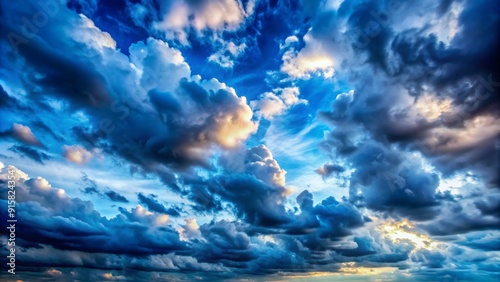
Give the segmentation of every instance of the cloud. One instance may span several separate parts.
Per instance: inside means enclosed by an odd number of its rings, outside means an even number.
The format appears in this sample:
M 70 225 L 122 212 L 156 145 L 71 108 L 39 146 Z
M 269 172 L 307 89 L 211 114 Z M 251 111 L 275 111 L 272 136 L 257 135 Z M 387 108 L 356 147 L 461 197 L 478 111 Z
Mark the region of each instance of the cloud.
M 286 88 L 282 88 L 274 89 L 273 92 L 267 92 L 260 95 L 258 100 L 251 101 L 250 104 L 253 109 L 257 111 L 257 114 L 262 116 L 267 119 L 271 119 L 275 116 L 283 114 L 287 110 L 292 107 L 299 104 L 307 104 L 307 100 L 299 99 L 300 93 L 298 87 L 288 87 Z
M 110 220 L 103 217 L 94 209 L 92 203 L 78 198 L 70 198 L 63 189 L 55 188 L 45 179 L 40 177 L 30 178 L 21 171 L 14 167 L 8 167 L 14 170 L 20 175 L 25 175 L 18 179 L 16 187 L 17 213 L 25 220 L 15 228 L 20 231 L 17 239 L 34 244 L 40 244 L 51 245 L 57 249 L 79 251 L 92 253 L 133 254 L 151 254 L 185 249 L 185 245 L 180 241 L 176 231 L 164 226 L 168 221 L 168 216 L 149 212 L 140 206 L 129 210 L 120 208 L 120 214 Z M 7 179 L 7 169 L 5 166 L 1 172 L 1 179 Z M 143 243 L 131 245 L 127 243 L 134 241 Z M 6 213 L 2 211 L 2 217 L 6 217 Z M 111 238 L 121 238 L 124 240 L 115 240 Z M 58 230 L 58 232 L 53 232 L 49 230 Z M 5 204 L 7 200 L 2 200 Z
M 331 164 L 326 164 L 316 170 L 315 172 L 322 176 L 324 179 L 329 177 L 334 173 L 341 173 L 345 171 L 345 168 L 339 165 Z
M 93 154 L 81 146 L 77 145 L 64 145 L 63 148 L 63 157 L 67 159 L 69 161 L 79 164 L 84 164 L 88 162 L 93 158 Z
M 171 91 L 175 89 L 181 78 L 186 78 L 191 76 L 191 71 L 190 66 L 186 63 L 185 59 L 180 51 L 174 48 L 170 47 L 168 43 L 152 38 L 148 38 L 145 43 L 141 41 L 133 44 L 129 47 L 130 59 L 139 72 L 140 83 L 146 92 L 152 89 L 156 89 L 160 91 Z
M 474 196 L 464 199 L 458 202 L 452 202 L 448 204 L 448 206 L 443 207 L 440 215 L 435 221 L 428 223 L 422 223 L 421 227 L 431 234 L 440 236 L 466 233 L 476 231 L 488 230 L 493 229 L 500 224 L 500 214 L 494 209 L 500 205 L 500 195 L 497 193 L 490 193 L 490 195 L 480 197 Z
M 214 31 L 233 31 L 237 30 L 245 19 L 252 11 L 250 10 L 246 11 L 240 1 L 234 0 L 195 1 L 194 1 L 175 0 L 177 1 L 167 2 L 160 5 L 160 11 L 161 15 L 159 21 L 154 23 L 155 28 L 164 32 L 167 38 L 179 40 L 182 44 L 187 44 L 187 32 L 193 29 L 197 35 L 202 35 L 202 32 L 207 30 Z
M 291 220 L 285 211 L 284 203 L 287 190 L 283 187 L 273 187 L 257 179 L 253 176 L 246 174 L 232 175 L 225 177 L 217 177 L 214 183 L 209 186 L 210 191 L 221 197 L 225 201 L 232 203 L 235 212 L 237 216 L 254 225 L 271 226 L 278 226 Z
M 112 190 L 104 192 L 104 193 L 111 201 L 116 202 L 127 203 L 129 202 L 125 197 L 114 191 L 110 191 Z
M 334 120 L 339 132 L 347 127 L 361 126 L 374 139 L 400 145 L 409 150 L 419 150 L 440 171 L 447 175 L 460 171 L 472 170 L 492 187 L 498 187 L 498 178 L 493 171 L 499 166 L 498 161 L 489 156 L 495 156 L 494 140 L 498 134 L 496 123 L 499 113 L 492 108 L 499 103 L 494 97 L 495 87 L 494 78 L 500 77 L 497 70 L 491 66 L 484 54 L 491 54 L 499 42 L 497 37 L 486 31 L 489 26 L 497 23 L 497 19 L 482 23 L 480 27 L 475 24 L 473 14 L 489 13 L 489 4 L 468 2 L 440 6 L 433 2 L 425 1 L 419 4 L 399 3 L 393 7 L 381 5 L 374 0 L 359 4 L 354 1 L 346 1 L 335 11 L 323 11 L 317 14 L 312 27 L 306 35 L 317 46 L 322 46 L 330 59 L 339 63 L 335 72 L 353 85 L 354 96 L 351 102 L 335 100 L 329 119 Z M 471 11 L 465 13 L 452 33 L 443 43 L 444 36 L 435 31 L 447 32 L 436 19 L 449 17 L 451 22 L 462 9 Z M 480 34 L 491 45 L 486 45 L 474 40 L 478 34 L 468 36 L 467 32 L 479 29 L 486 32 Z M 414 13 L 418 10 L 428 10 L 425 14 Z M 486 131 L 492 134 L 471 134 Z
M 304 48 L 299 51 L 292 47 L 285 51 L 282 57 L 283 65 L 282 63 L 280 71 L 293 78 L 308 79 L 315 75 L 319 75 L 328 78 L 332 78 L 335 72 L 334 67 L 334 61 L 325 49 L 320 41 L 316 41 L 310 35 L 306 34 L 303 39 L 306 44 Z
M 215 63 L 219 65 L 224 68 L 233 68 L 235 60 L 243 54 L 247 46 L 244 42 L 238 45 L 232 42 L 222 42 L 222 46 L 218 48 L 217 52 L 212 54 L 208 57 L 208 61 Z
M 36 146 L 42 147 L 43 145 L 42 144 L 33 133 L 29 127 L 21 124 L 14 123 L 12 126 L 12 136 L 16 139 L 26 144 Z
M 231 222 L 230 222 L 224 220 L 216 222 L 210 222 L 199 227 L 199 232 L 205 240 L 212 243 L 208 245 L 203 245 L 203 249 L 201 250 L 200 255 L 209 261 L 226 260 L 239 262 L 249 261 L 255 258 L 255 255 L 250 245 L 250 238 L 246 233 L 241 230 L 238 230 L 238 226 Z
M 185 221 L 185 225 L 183 225 L 178 229 L 177 230 L 179 233 L 181 240 L 187 241 L 192 239 L 201 238 L 201 234 L 199 228 L 199 226 L 195 218 L 188 218 L 183 221 Z
M 285 177 L 286 171 L 282 169 L 278 163 L 274 158 L 270 150 L 264 145 L 260 145 L 246 150 L 246 154 L 244 160 L 244 171 L 249 174 L 254 175 L 258 179 L 262 181 L 267 184 L 278 187 L 285 187 L 286 183 Z
M 34 148 L 22 145 L 15 145 L 8 149 L 22 156 L 27 157 L 41 164 L 46 164 L 43 162 L 52 159 L 50 156 L 43 152 Z
M 291 35 L 286 38 L 283 44 L 280 44 L 280 49 L 286 49 L 296 43 L 300 41 L 299 40 L 296 35 Z
M 176 209 L 172 208 L 168 208 L 168 209 L 162 204 L 158 202 L 157 197 L 157 196 L 152 194 L 148 196 L 146 196 L 142 193 L 138 193 L 138 198 L 140 203 L 144 204 L 148 209 L 149 210 L 154 212 L 167 214 L 173 216 L 180 216 L 179 212 Z
M 18 104 L 17 100 L 9 95 L 2 85 L 0 85 L 0 108 L 13 108 L 17 106 L 18 106 Z

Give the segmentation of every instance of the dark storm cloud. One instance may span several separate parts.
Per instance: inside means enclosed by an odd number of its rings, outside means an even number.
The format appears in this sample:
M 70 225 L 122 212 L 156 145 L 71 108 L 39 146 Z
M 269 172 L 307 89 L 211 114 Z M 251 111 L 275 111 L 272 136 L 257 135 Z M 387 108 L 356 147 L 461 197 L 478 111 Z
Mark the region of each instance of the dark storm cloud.
M 321 202 L 321 203 L 315 206 L 314 211 L 315 215 L 317 215 L 322 227 L 319 232 L 320 236 L 332 238 L 350 235 L 352 229 L 364 225 L 365 220 L 358 210 L 353 206 L 347 202 L 341 203 L 336 200 L 332 197 L 329 197 Z
M 443 268 L 444 260 L 445 262 L 446 258 L 445 254 L 441 252 L 436 250 L 432 251 L 424 249 L 422 249 L 412 254 L 412 259 L 413 261 L 418 263 L 423 266 L 431 269 L 442 268 Z
M 342 146 L 338 147 L 331 144 L 330 140 L 338 140 L 334 130 L 333 136 L 329 136 L 324 146 L 333 150 L 337 155 L 345 158 L 357 170 L 351 175 L 350 184 L 350 201 L 356 204 L 366 205 L 370 209 L 393 213 L 419 220 L 424 220 L 432 218 L 439 214 L 438 201 L 435 193 L 439 183 L 439 177 L 434 173 L 425 171 L 419 162 L 408 158 L 404 153 L 388 148 L 380 143 L 367 141 L 356 146 L 352 145 L 350 150 L 346 151 Z M 341 135 L 343 144 L 353 137 L 345 135 Z
M 344 172 L 345 168 L 339 165 L 331 164 L 326 164 L 315 171 L 324 178 L 328 178 L 329 177 L 333 174 L 335 173 L 339 173 Z
M 11 147 L 10 146 L 9 150 L 16 153 L 20 155 L 31 159 L 41 164 L 44 164 L 44 161 L 50 160 L 51 158 L 50 156 L 40 150 L 30 147 L 23 145 L 15 145 Z
M 500 194 L 495 191 L 484 190 L 479 193 L 473 193 L 467 196 L 457 197 L 453 199 L 449 199 L 440 206 L 441 213 L 436 219 L 430 222 L 420 224 L 421 228 L 425 230 L 432 235 L 443 236 L 447 236 L 455 234 L 466 234 L 476 231 L 491 230 L 497 230 L 500 223 L 500 215 L 497 208 L 500 203 Z M 472 240 L 462 241 L 462 244 L 467 245 L 467 242 L 474 242 L 474 233 L 472 233 Z M 491 193 L 485 195 L 486 192 Z
M 200 226 L 200 231 L 203 236 L 211 244 L 201 244 L 201 249 L 199 251 L 199 257 L 204 261 L 210 261 L 212 262 L 222 260 L 227 260 L 237 262 L 247 262 L 255 259 L 257 255 L 250 245 L 250 237 L 242 230 L 238 230 L 238 226 L 231 222 L 223 220 L 218 222 L 213 222 Z
M 233 175 L 226 177 L 218 177 L 210 188 L 217 191 L 217 193 L 222 199 L 231 203 L 234 205 L 236 214 L 250 223 L 256 225 L 269 226 L 278 226 L 291 220 L 285 211 L 283 190 L 269 186 L 250 175 L 243 174 L 239 175 Z
M 373 241 L 373 239 L 368 237 L 361 238 L 359 237 L 354 237 L 353 241 L 357 244 L 357 247 L 353 249 L 343 249 L 335 250 L 339 253 L 345 256 L 352 257 L 364 256 L 369 255 L 375 254 L 376 252 L 373 246 L 372 247 Z
M 23 218 L 23 222 L 16 227 L 19 232 L 18 238 L 31 243 L 51 245 L 55 249 L 117 254 L 141 255 L 165 253 L 176 250 L 180 251 L 186 249 L 186 244 L 179 240 L 177 232 L 169 227 L 165 226 L 158 214 L 148 213 L 141 206 L 128 210 L 120 208 L 120 214 L 110 220 L 103 217 L 94 209 L 92 203 L 78 198 L 69 198 L 62 189 L 52 187 L 45 179 L 40 177 L 27 180 L 20 180 L 16 189 L 18 214 Z M 2 218 L 7 218 L 6 209 L 2 213 Z M 5 205 L 7 200 L 2 200 Z M 128 242 L 135 242 L 133 245 Z
M 104 191 L 104 195 L 105 195 L 112 201 L 116 202 L 127 203 L 129 202 L 124 196 L 114 191 L 110 190 L 105 192 Z
M 173 216 L 180 216 L 179 212 L 176 209 L 172 208 L 168 208 L 168 209 L 162 204 L 158 202 L 157 195 L 151 194 L 148 196 L 146 196 L 142 193 L 138 193 L 138 198 L 140 203 L 144 204 L 149 210 L 154 212 L 167 214 Z
M 459 28 L 456 36 L 448 45 L 439 41 L 437 35 L 428 33 L 429 28 L 424 22 L 420 28 L 401 29 L 398 20 L 405 16 L 413 16 L 414 10 L 424 7 L 416 3 L 398 2 L 400 7 L 388 14 L 390 2 L 364 1 L 346 1 L 341 4 L 337 17 L 317 17 L 311 34 L 324 43 L 331 38 L 347 45 L 354 57 L 344 57 L 338 71 L 340 76 L 344 71 L 354 89 L 353 93 L 340 94 L 333 103 L 331 111 L 320 113 L 320 117 L 332 125 L 332 129 L 322 146 L 335 158 L 344 158 L 355 170 L 350 181 L 350 201 L 377 211 L 383 211 L 417 220 L 437 219 L 442 210 L 444 199 L 437 194 L 439 179 L 436 173 L 427 171 L 413 155 L 406 153 L 418 150 L 446 177 L 458 171 L 472 170 L 490 186 L 498 187 L 498 121 L 500 116 L 497 83 L 500 74 L 490 61 L 498 58 L 499 35 L 489 30 L 499 24 L 498 11 L 491 2 L 473 1 L 463 2 L 464 10 L 458 18 Z M 461 212 L 447 219 L 441 219 L 427 227 L 432 234 L 448 234 L 495 228 L 497 218 L 478 217 Z M 432 92 L 439 99 L 450 99 L 454 110 L 434 120 L 424 117 L 414 117 L 410 107 L 399 111 L 396 106 L 401 102 L 402 93 L 407 93 L 417 101 Z M 321 27 L 329 24 L 336 25 L 344 17 L 348 27 L 346 34 L 339 34 Z M 491 211 L 495 204 L 486 202 L 477 204 L 485 210 Z M 455 134 L 454 130 L 461 130 L 475 136 L 465 141 L 468 135 Z M 481 15 L 488 15 L 488 20 L 480 21 L 474 20 Z M 450 6 L 443 3 L 439 13 L 446 11 Z M 478 40 L 479 36 L 483 36 L 485 40 Z M 461 204 L 455 204 L 459 210 Z
M 269 149 L 264 144 L 246 149 L 230 151 L 219 160 L 220 164 L 224 167 L 227 173 L 223 175 L 218 175 L 208 179 L 200 179 L 193 183 L 189 197 L 202 209 L 206 210 L 217 209 L 221 207 L 221 200 L 230 203 L 236 213 L 250 223 L 267 227 L 278 226 L 291 220 L 284 206 L 287 190 L 284 186 L 286 173 L 273 157 Z
M 90 121 L 86 126 L 73 126 L 74 135 L 89 150 L 99 146 L 105 153 L 117 156 L 127 161 L 142 173 L 152 173 L 158 175 L 162 181 L 174 191 L 180 192 L 180 187 L 193 172 L 193 167 L 211 168 L 210 158 L 216 150 L 234 147 L 242 142 L 257 128 L 252 119 L 252 112 L 245 99 L 236 95 L 235 91 L 215 79 L 204 81 L 198 76 L 191 77 L 190 69 L 179 51 L 170 47 L 163 41 L 150 38 L 145 42 L 139 42 L 131 46 L 129 57 L 112 48 L 107 34 L 91 26 L 86 18 L 59 6 L 59 12 L 50 18 L 51 24 L 57 24 L 57 28 L 39 28 L 37 35 L 27 42 L 10 51 L 26 61 L 26 66 L 19 76 L 25 79 L 30 99 L 36 103 L 42 93 L 62 100 L 64 104 L 63 111 L 81 110 Z M 13 15 L 2 19 L 2 25 L 10 32 L 21 32 L 15 18 L 30 14 L 36 8 L 31 4 L 15 10 Z M 112 200 L 125 200 L 112 191 L 100 192 Z M 39 128 L 51 134 L 43 124 L 37 124 Z M 9 50 L 8 42 L 4 42 L 5 49 Z M 88 37 L 96 40 L 87 41 Z M 182 174 L 177 178 L 176 173 Z
M 368 26 L 370 20 L 379 29 L 369 38 L 367 46 L 358 50 L 368 54 L 368 62 L 376 71 L 379 67 L 384 70 L 391 83 L 399 84 L 411 95 L 418 97 L 424 94 L 424 86 L 430 88 L 439 97 L 449 97 L 458 111 L 445 117 L 441 121 L 431 123 L 424 120 L 405 129 L 394 122 L 385 122 L 391 120 L 389 112 L 394 101 L 381 98 L 379 93 L 386 92 L 383 85 L 375 85 L 371 88 L 360 87 L 355 89 L 357 97 L 350 106 L 350 119 L 360 123 L 370 130 L 375 138 L 402 144 L 410 144 L 410 148 L 418 148 L 429 157 L 440 170 L 447 174 L 464 169 L 473 169 L 491 185 L 498 186 L 498 149 L 495 145 L 499 138 L 498 134 L 466 148 L 448 149 L 447 143 L 459 142 L 456 137 L 445 133 L 438 137 L 446 143 L 431 146 L 427 145 L 428 140 L 437 134 L 431 132 L 443 127 L 448 128 L 462 127 L 465 123 L 479 116 L 492 115 L 497 121 L 499 116 L 498 81 L 500 74 L 492 61 L 498 61 L 499 36 L 490 30 L 499 25 L 498 10 L 493 7 L 493 3 L 486 1 L 464 1 L 464 11 L 459 18 L 459 30 L 449 46 L 439 42 L 435 34 L 425 35 L 426 25 L 420 29 L 408 29 L 396 34 L 392 29 L 399 24 L 389 18 L 386 22 L 374 22 L 372 13 L 379 14 L 384 12 L 384 6 L 372 2 L 354 6 L 353 11 L 349 18 L 350 30 L 357 31 Z M 489 20 L 477 21 L 479 15 L 485 16 Z M 366 108 L 368 102 L 376 110 Z M 363 83 L 358 78 L 352 82 Z M 365 79 L 367 84 L 375 84 Z M 452 160 L 462 158 L 459 162 Z M 401 113 L 404 121 L 405 113 Z M 402 8 L 401 13 L 407 11 Z
M 432 223 L 423 225 L 422 228 L 426 230 L 429 234 L 441 236 L 446 235 L 467 233 L 468 232 L 482 230 L 496 230 L 500 224 L 500 220 L 498 217 L 484 216 L 478 216 L 467 212 L 460 206 L 458 205 L 454 207 L 453 214 L 450 214 L 445 218 L 433 221 Z
M 500 240 L 497 233 L 489 234 L 485 232 L 477 232 L 479 233 L 469 235 L 463 240 L 459 241 L 457 244 L 484 251 L 500 251 Z
M 25 69 L 26 73 L 37 72 L 44 75 L 37 77 L 28 75 L 24 77 L 30 85 L 26 85 L 35 100 L 42 100 L 45 93 L 56 97 L 67 98 L 76 102 L 72 105 L 76 108 L 84 106 L 98 106 L 110 100 L 104 77 L 97 72 L 92 65 L 88 63 L 80 57 L 74 56 L 60 48 L 56 48 L 54 44 L 61 39 L 58 34 L 61 30 L 48 29 L 66 20 L 70 19 L 70 24 L 74 24 L 78 18 L 57 1 L 49 1 L 51 6 L 47 9 L 46 2 L 34 3 L 26 0 L 25 5 L 14 7 L 9 5 L 3 8 L 11 12 L 5 14 L 0 23 L 2 27 L 4 44 L 14 47 L 12 51 L 17 52 L 26 60 Z M 40 24 L 35 16 L 37 12 L 44 17 L 45 21 Z M 25 19 L 24 23 L 21 19 Z

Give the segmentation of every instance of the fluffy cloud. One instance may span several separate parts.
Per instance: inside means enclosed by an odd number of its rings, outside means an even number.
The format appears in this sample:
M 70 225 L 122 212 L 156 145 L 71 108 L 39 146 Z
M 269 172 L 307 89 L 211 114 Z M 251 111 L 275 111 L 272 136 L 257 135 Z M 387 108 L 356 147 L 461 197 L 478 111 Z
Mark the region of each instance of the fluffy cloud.
M 321 41 L 314 40 L 310 35 L 306 34 L 303 39 L 305 43 L 305 47 L 299 51 L 292 47 L 285 51 L 282 57 L 283 63 L 280 70 L 293 78 L 299 78 L 306 79 L 311 78 L 312 75 L 320 75 L 326 78 L 331 78 L 334 74 L 335 71 L 334 66 L 335 65 L 334 60 L 322 44 Z M 294 42 L 293 36 L 292 39 L 289 39 L 287 44 L 285 39 L 285 44 L 284 48 Z
M 43 80 L 29 80 L 33 87 L 39 87 L 55 98 L 62 99 L 70 109 L 81 109 L 88 124 L 84 126 L 76 125 L 72 129 L 82 147 L 65 147 L 64 154 L 71 161 L 82 163 L 90 159 L 90 153 L 97 148 L 105 151 L 112 147 L 116 147 L 113 152 L 148 172 L 156 172 L 161 175 L 170 169 L 183 169 L 192 165 L 208 166 L 210 156 L 218 149 L 235 147 L 248 138 L 258 127 L 252 119 L 253 113 L 245 98 L 237 95 L 234 89 L 214 79 L 206 81 L 199 76 L 191 76 L 190 68 L 181 53 L 161 40 L 148 39 L 145 43 L 141 42 L 131 45 L 129 58 L 111 46 L 95 51 L 95 42 L 86 41 L 84 36 L 74 36 L 79 32 L 105 39 L 110 35 L 101 31 L 85 18 L 63 8 L 51 19 L 56 23 L 65 18 L 72 19 L 37 38 L 19 46 L 19 52 L 32 66 L 31 71 L 43 74 Z M 9 18 L 4 21 L 9 30 L 19 31 Z M 70 56 L 76 43 L 80 56 L 76 59 Z M 63 42 L 54 32 L 59 32 L 71 38 Z M 56 44 L 58 48 L 45 48 Z M 48 59 L 55 64 L 46 64 Z M 57 84 L 57 80 L 68 83 Z
M 154 89 L 162 91 L 171 91 L 175 89 L 180 79 L 190 77 L 191 71 L 182 54 L 179 50 L 171 47 L 165 42 L 151 38 L 147 38 L 146 43 L 140 42 L 131 45 L 129 49 L 130 53 L 130 59 L 139 73 L 140 85 L 147 91 Z
M 17 239 L 34 244 L 46 244 L 51 245 L 57 249 L 90 252 L 125 254 L 150 254 L 186 248 L 184 244 L 180 241 L 178 235 L 173 229 L 164 228 L 168 222 L 168 216 L 150 212 L 139 206 L 129 211 L 120 207 L 120 214 L 111 219 L 107 219 L 98 213 L 91 202 L 82 200 L 78 198 L 70 198 L 63 189 L 52 187 L 48 181 L 41 177 L 32 178 L 16 168 L 11 166 L 2 168 L 1 175 L 1 181 L 7 181 L 7 169 L 14 170 L 19 177 L 16 184 L 17 214 L 25 220 L 16 229 L 20 231 Z M 142 245 L 129 245 L 130 240 L 143 242 Z M 5 208 L 2 214 L 3 219 L 7 217 Z M 135 232 L 125 232 L 127 228 L 132 228 Z M 119 237 L 125 240 L 117 240 L 111 239 Z M 2 192 L 7 195 L 6 186 Z M 52 232 L 55 228 L 58 232 Z M 86 240 L 80 239 L 86 236 Z M 6 200 L 2 200 L 5 205 Z
M 67 159 L 69 161 L 79 164 L 84 164 L 88 162 L 92 159 L 93 155 L 93 154 L 81 146 L 77 145 L 73 145 L 69 146 L 64 144 L 63 149 L 63 157 Z
M 218 50 L 216 53 L 212 54 L 208 57 L 208 61 L 218 64 L 224 68 L 231 68 L 234 66 L 234 62 L 237 58 L 241 56 L 247 47 L 245 43 L 242 43 L 238 45 L 232 42 L 222 42 L 222 46 L 218 48 Z
M 398 144 L 421 151 L 436 167 L 447 175 L 471 168 L 491 186 L 498 186 L 498 176 L 492 171 L 498 167 L 498 161 L 493 160 L 496 144 L 498 112 L 492 108 L 499 103 L 491 94 L 495 91 L 494 77 L 498 77 L 498 71 L 489 64 L 483 54 L 489 54 L 498 43 L 495 36 L 487 32 L 482 35 L 491 45 L 479 43 L 474 35 L 468 36 L 467 32 L 472 29 L 487 30 L 496 20 L 488 21 L 477 27 L 473 21 L 472 11 L 481 11 L 487 13 L 489 4 L 468 2 L 440 6 L 433 2 L 424 1 L 417 6 L 395 1 L 394 5 L 382 5 L 373 1 L 358 4 L 353 1 L 344 1 L 338 8 L 318 15 L 308 35 L 313 41 L 328 47 L 328 56 L 340 63 L 337 74 L 346 78 L 354 87 L 355 94 L 350 102 L 337 99 L 328 117 L 335 122 L 339 132 L 348 126 L 363 126 L 376 140 L 386 140 L 393 144 Z M 433 17 L 456 17 L 457 5 L 470 10 L 469 16 L 463 16 L 452 36 L 443 43 L 432 27 L 441 26 Z M 424 15 L 410 11 L 415 9 L 433 11 Z M 421 26 L 424 21 L 429 23 L 430 29 L 414 27 Z M 487 131 L 492 134 L 472 134 Z M 474 62 L 472 66 L 463 62 Z M 340 27 L 335 29 L 325 27 Z
M 223 30 L 233 31 L 238 29 L 241 24 L 252 10 L 245 10 L 242 4 L 239 0 L 224 0 L 202 1 L 197 1 L 175 0 L 177 1 L 166 2 L 162 3 L 160 9 L 161 12 L 160 21 L 155 23 L 155 28 L 164 31 L 167 37 L 177 39 L 182 43 L 187 44 L 187 32 L 192 29 L 201 35 L 204 30 L 220 31 Z M 247 9 L 252 7 L 247 6 Z
M 256 110 L 258 114 L 262 115 L 265 119 L 272 119 L 274 116 L 283 114 L 286 110 L 297 104 L 307 104 L 307 101 L 303 99 L 299 99 L 300 93 L 298 87 L 289 87 L 283 88 L 274 89 L 273 92 L 267 92 L 260 95 L 259 100 L 250 101 L 250 105 Z

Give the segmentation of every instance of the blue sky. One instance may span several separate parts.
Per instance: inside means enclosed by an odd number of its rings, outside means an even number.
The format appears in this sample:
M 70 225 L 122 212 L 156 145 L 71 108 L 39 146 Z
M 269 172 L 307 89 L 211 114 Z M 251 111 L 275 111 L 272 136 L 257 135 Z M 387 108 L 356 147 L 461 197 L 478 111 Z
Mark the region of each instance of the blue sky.
M 498 281 L 500 269 L 499 251 L 500 201 L 499 155 L 500 119 L 498 92 L 500 77 L 498 69 L 500 6 L 494 1 L 450 0 L 432 1 L 376 0 L 246 0 L 117 0 L 58 0 L 24 1 L 1 4 L 0 72 L 0 181 L 6 184 L 9 169 L 17 171 L 16 275 L 2 271 L 2 281 L 103 281 L 112 280 L 135 281 L 249 281 L 374 281 L 380 279 L 391 281 Z M 2 223 L 7 220 L 7 187 L 2 186 L 0 198 Z M 0 237 L 3 253 L 7 253 L 7 237 Z

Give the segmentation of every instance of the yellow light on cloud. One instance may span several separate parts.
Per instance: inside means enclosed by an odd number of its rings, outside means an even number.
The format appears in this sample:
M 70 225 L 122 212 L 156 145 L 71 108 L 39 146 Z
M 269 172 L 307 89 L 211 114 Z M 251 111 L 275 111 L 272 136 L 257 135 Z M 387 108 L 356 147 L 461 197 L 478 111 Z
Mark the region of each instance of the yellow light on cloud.
M 398 243 L 403 242 L 407 242 L 411 243 L 414 247 L 413 251 L 421 249 L 427 249 L 431 250 L 437 248 L 437 243 L 432 240 L 429 236 L 419 233 L 415 230 L 415 226 L 411 222 L 406 219 L 401 220 L 403 221 L 390 221 L 386 222 L 379 227 L 379 231 L 388 238 L 392 241 Z

